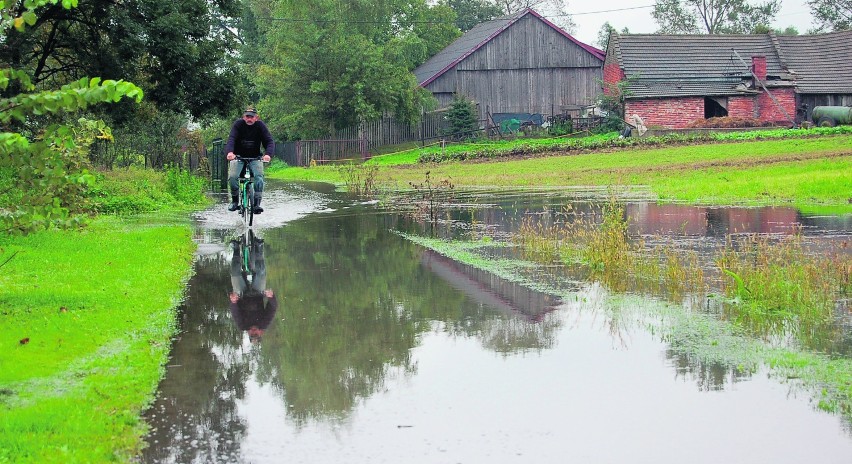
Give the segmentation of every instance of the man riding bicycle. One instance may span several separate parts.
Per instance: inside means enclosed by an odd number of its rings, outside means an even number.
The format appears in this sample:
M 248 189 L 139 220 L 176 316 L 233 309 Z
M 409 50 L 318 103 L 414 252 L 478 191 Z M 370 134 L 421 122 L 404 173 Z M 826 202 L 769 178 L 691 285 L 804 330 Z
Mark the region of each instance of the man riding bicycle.
M 228 179 L 232 203 L 228 206 L 228 211 L 235 211 L 239 208 L 238 203 L 239 176 L 243 169 L 246 162 L 242 159 L 251 159 L 248 166 L 254 176 L 254 197 L 251 205 L 254 214 L 260 214 L 264 210 L 260 206 L 264 185 L 263 162 L 269 162 L 274 151 L 274 141 L 266 125 L 258 119 L 257 111 L 251 106 L 244 111 L 242 118 L 238 119 L 233 123 L 225 148 L 226 158 L 229 162 Z M 261 146 L 265 149 L 263 157 L 259 158 Z

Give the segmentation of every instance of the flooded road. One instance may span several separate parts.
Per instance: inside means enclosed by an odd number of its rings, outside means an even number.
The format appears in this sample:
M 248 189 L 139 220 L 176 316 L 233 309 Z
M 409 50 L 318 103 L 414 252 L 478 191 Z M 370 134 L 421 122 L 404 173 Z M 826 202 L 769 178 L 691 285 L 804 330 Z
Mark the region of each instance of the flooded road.
M 852 426 L 841 416 L 818 411 L 809 394 L 771 376 L 765 368 L 749 374 L 680 356 L 649 329 L 642 307 L 653 303 L 640 296 L 614 295 L 598 285 L 566 279 L 558 295 L 539 292 L 447 258 L 409 242 L 394 231 L 418 233 L 423 225 L 372 203 L 358 204 L 322 186 L 277 185 L 265 198 L 253 243 L 230 242 L 241 237 L 238 218 L 221 204 L 198 216 L 199 257 L 180 316 L 181 329 L 157 399 L 145 418 L 152 427 L 143 463 L 527 463 L 531 462 L 636 463 L 852 463 Z M 636 233 L 669 233 L 703 246 L 733 231 L 789 233 L 796 229 L 828 241 L 852 236 L 852 217 L 808 216 L 789 209 L 728 209 L 690 208 L 635 202 L 626 208 Z M 498 236 L 512 233 L 525 215 L 554 215 L 566 205 L 565 197 L 509 190 L 501 195 L 471 194 L 443 212 L 447 226 L 438 233 L 449 236 Z M 255 295 L 254 308 L 246 309 L 231 300 L 233 294 Z M 238 288 L 244 265 L 254 272 L 247 288 Z M 588 198 L 578 198 L 574 209 L 593 208 Z M 610 317 L 615 306 L 621 309 L 618 321 Z

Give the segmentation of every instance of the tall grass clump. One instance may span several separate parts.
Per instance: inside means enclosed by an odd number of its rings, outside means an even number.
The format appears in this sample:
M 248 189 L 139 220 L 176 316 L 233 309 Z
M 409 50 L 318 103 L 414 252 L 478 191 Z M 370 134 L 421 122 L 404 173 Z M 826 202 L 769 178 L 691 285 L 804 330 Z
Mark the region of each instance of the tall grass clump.
M 125 168 L 96 172 L 96 180 L 87 193 L 88 209 L 94 213 L 119 214 L 131 214 L 203 206 L 208 200 L 205 194 L 208 185 L 206 179 L 175 167 L 169 167 L 164 171 L 160 171 L 138 167 Z
M 761 331 L 793 326 L 803 333 L 832 321 L 836 304 L 839 298 L 847 297 L 850 292 L 850 274 L 852 270 L 852 256 L 837 249 L 827 254 L 808 252 L 799 233 L 789 237 L 775 240 L 769 237 L 750 235 L 737 242 L 731 238 L 716 260 L 717 265 L 723 274 L 723 290 L 731 300 L 731 316 L 749 328 Z
M 376 193 L 376 175 L 379 169 L 377 165 L 348 162 L 341 165 L 336 168 L 344 182 L 349 193 L 356 196 L 366 196 Z
M 679 250 L 672 244 L 648 248 L 644 240 L 629 237 L 628 222 L 623 204 L 611 199 L 603 208 L 600 215 L 578 216 L 569 208 L 561 214 L 568 220 L 562 222 L 546 223 L 537 216 L 530 216 L 524 219 L 514 239 L 520 246 L 526 258 L 539 262 L 550 263 L 556 260 L 569 265 L 580 265 L 586 268 L 588 278 L 598 280 L 612 290 L 638 292 L 678 299 L 687 293 L 696 294 L 703 293 L 706 289 L 705 277 L 696 252 Z
M 585 262 L 589 264 L 592 270 L 598 273 L 605 271 L 609 275 L 620 274 L 628 270 L 632 265 L 632 259 L 633 255 L 628 237 L 628 225 L 623 204 L 611 199 L 602 209 L 602 222 L 596 230 L 592 229 L 590 233 L 586 235 L 587 242 L 582 254 Z
M 566 228 L 542 221 L 540 217 L 536 216 L 525 216 L 522 220 L 518 232 L 515 236 L 515 240 L 520 246 L 525 258 L 533 261 L 548 264 L 559 260 L 561 248 L 566 236 Z
M 199 176 L 195 175 L 190 171 L 170 164 L 165 171 L 165 179 L 166 191 L 179 202 L 186 204 L 198 204 L 204 201 L 204 192 L 207 186 L 207 180 Z

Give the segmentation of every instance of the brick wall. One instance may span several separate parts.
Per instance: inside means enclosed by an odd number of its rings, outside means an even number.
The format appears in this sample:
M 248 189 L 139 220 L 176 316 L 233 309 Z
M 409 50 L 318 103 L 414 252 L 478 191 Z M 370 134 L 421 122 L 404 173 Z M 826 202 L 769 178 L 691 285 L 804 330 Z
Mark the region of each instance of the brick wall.
M 687 97 L 684 98 L 628 100 L 625 105 L 625 115 L 628 122 L 633 114 L 638 114 L 641 118 L 647 127 L 656 126 L 667 128 L 683 128 L 692 121 L 704 118 L 704 97 Z
M 752 56 L 752 72 L 762 81 L 766 80 L 767 74 L 767 60 L 765 56 Z
M 617 63 L 605 64 L 603 71 L 604 83 L 605 83 L 604 90 L 605 92 L 609 93 L 609 88 L 624 79 L 625 75 Z
M 684 98 L 672 98 L 629 100 L 625 103 L 625 114 L 628 121 L 633 114 L 639 114 L 646 126 L 654 126 L 677 129 L 684 128 L 691 122 L 704 118 L 704 97 L 686 97 Z M 789 123 L 786 115 L 764 91 L 755 96 L 729 97 L 727 110 L 730 117 L 745 118 L 756 118 L 762 121 L 776 122 L 783 125 Z M 795 117 L 795 94 L 792 88 L 769 89 L 790 117 Z
M 790 124 L 789 118 L 795 118 L 796 110 L 796 102 L 795 93 L 793 88 L 783 88 L 779 89 L 768 89 L 786 112 L 786 116 L 770 96 L 763 92 L 758 96 L 758 103 L 759 113 L 758 118 L 762 121 L 767 121 L 776 122 L 782 124 Z
M 743 118 L 756 118 L 758 115 L 756 105 L 756 97 L 752 96 L 745 96 L 743 97 L 730 97 L 728 101 L 728 114 L 730 117 Z

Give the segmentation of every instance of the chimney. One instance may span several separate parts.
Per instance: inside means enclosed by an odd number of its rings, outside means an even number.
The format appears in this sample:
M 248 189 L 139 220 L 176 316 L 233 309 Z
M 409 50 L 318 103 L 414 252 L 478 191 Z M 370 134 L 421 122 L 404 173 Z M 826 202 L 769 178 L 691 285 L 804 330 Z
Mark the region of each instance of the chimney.
M 761 81 L 765 81 L 767 76 L 767 62 L 765 56 L 752 56 L 752 71 L 757 77 Z

